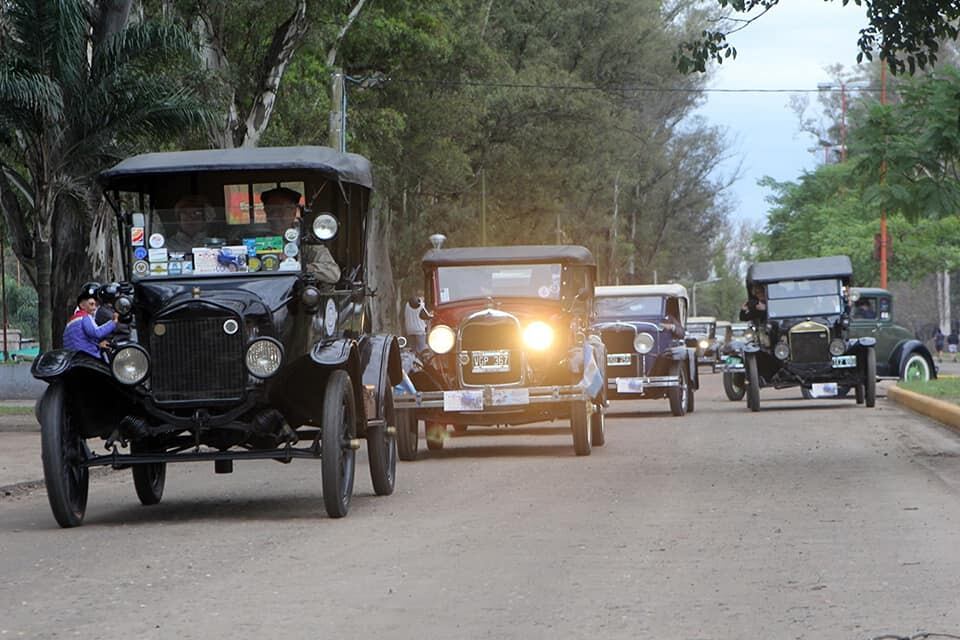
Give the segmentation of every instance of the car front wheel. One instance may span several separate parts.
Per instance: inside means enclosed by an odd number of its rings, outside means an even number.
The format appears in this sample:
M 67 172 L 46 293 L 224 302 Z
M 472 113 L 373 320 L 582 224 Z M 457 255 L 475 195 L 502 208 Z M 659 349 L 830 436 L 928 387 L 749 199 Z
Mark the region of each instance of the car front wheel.
M 600 447 L 605 444 L 605 420 L 604 409 L 600 406 L 595 406 L 590 418 L 591 442 L 592 446 Z
M 679 385 L 668 389 L 668 395 L 671 412 L 673 416 L 678 417 L 684 416 L 687 413 L 689 397 L 688 391 L 689 381 L 686 367 L 684 362 L 677 362 L 675 365 L 675 374 L 679 379 Z
M 41 447 L 43 471 L 48 498 L 54 517 L 60 526 L 65 528 L 79 526 L 83 520 L 87 503 L 89 483 L 89 470 L 79 464 L 86 456 L 88 449 L 69 411 L 67 391 L 62 380 L 51 383 L 41 401 L 38 416 L 41 428 Z
M 747 387 L 746 391 L 748 408 L 754 412 L 759 411 L 760 400 L 759 397 L 760 386 L 758 366 L 756 355 L 746 356 L 745 362 L 747 375 Z
M 391 495 L 394 491 L 396 478 L 397 446 L 397 439 L 395 432 L 398 428 L 393 405 L 392 390 L 387 386 L 385 393 L 383 410 L 385 418 L 385 425 L 380 426 L 368 427 L 366 435 L 371 479 L 375 494 L 379 496 Z M 394 427 L 394 434 L 389 430 L 389 426 Z
M 398 410 L 396 413 L 398 452 L 399 459 L 403 461 L 411 461 L 416 459 L 419 443 L 419 423 L 413 411 L 407 410 Z
M 165 486 L 166 463 L 160 462 L 159 463 L 137 464 L 131 466 L 135 490 L 142 505 L 147 506 L 159 504 L 162 498 Z M 154 453 L 148 448 L 131 443 L 131 453 L 135 455 Z
M 725 393 L 730 401 L 739 401 L 743 399 L 745 392 L 744 373 L 723 372 L 723 384 Z
M 588 413 L 588 404 L 584 401 L 575 401 L 571 403 L 571 413 L 570 420 L 574 446 L 574 451 L 577 456 L 583 456 L 590 455 L 592 446 L 591 435 L 590 421 Z
M 352 496 L 355 472 L 355 452 L 350 441 L 355 435 L 355 404 L 351 380 L 348 373 L 343 370 L 334 370 L 328 379 L 325 391 L 322 418 L 322 432 L 321 436 L 322 456 L 321 463 L 323 499 L 328 516 L 338 518 L 347 516 Z

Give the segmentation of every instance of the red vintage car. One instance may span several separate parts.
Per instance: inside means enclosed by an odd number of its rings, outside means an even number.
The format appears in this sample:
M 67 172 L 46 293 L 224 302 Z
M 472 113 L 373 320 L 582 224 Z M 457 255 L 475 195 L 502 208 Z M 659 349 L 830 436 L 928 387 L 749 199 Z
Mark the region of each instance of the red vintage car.
M 513 246 L 430 250 L 423 258 L 428 306 L 433 309 L 426 349 L 407 358 L 407 382 L 395 389 L 400 457 L 407 460 L 416 458 L 419 420 L 426 421 L 427 449 L 443 448 L 448 424 L 461 429 L 471 425 L 516 425 L 555 419 L 569 419 L 576 455 L 589 455 L 592 446 L 604 444 L 605 358 L 603 343 L 590 328 L 594 313 L 593 294 L 596 266 L 591 252 L 581 246 Z

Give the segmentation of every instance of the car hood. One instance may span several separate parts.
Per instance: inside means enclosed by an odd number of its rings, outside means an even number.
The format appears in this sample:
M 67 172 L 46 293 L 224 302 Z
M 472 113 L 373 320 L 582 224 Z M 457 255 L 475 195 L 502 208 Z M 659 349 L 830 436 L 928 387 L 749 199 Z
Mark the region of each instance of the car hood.
M 493 301 L 464 301 L 440 306 L 435 309 L 431 325 L 445 324 L 456 329 L 468 316 L 488 309 L 512 315 L 518 319 L 522 324 L 536 320 L 545 321 L 557 327 L 564 326 L 569 315 L 563 312 L 559 303 L 555 301 L 548 302 L 532 299 L 513 299 Z
M 136 286 L 136 309 L 149 319 L 167 310 L 186 304 L 211 305 L 227 309 L 244 317 L 255 316 L 269 317 L 278 312 L 285 311 L 287 302 L 292 298 L 298 279 L 296 275 L 253 278 L 230 277 L 222 280 L 200 279 L 184 279 L 140 282 Z

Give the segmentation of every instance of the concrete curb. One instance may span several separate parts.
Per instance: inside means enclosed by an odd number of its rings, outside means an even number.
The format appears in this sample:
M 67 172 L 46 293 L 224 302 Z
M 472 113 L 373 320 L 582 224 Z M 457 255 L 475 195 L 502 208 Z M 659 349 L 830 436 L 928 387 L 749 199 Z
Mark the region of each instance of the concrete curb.
M 888 391 L 888 398 L 914 411 L 937 421 L 956 431 L 960 432 L 960 406 L 944 401 L 903 389 L 898 386 L 891 386 Z

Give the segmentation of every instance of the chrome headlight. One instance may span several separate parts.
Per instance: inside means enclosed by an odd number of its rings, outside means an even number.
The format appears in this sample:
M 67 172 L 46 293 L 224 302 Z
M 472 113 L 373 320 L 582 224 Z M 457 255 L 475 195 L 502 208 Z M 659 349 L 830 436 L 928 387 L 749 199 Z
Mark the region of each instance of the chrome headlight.
M 699 347 L 702 349 L 707 349 L 709 346 L 709 342 L 706 340 L 703 340 L 699 341 Z
M 251 374 L 258 378 L 268 378 L 276 373 L 282 362 L 282 346 L 272 338 L 260 338 L 252 342 L 247 349 L 245 359 L 246 367 Z
M 339 225 L 337 219 L 333 216 L 327 213 L 322 213 L 315 217 L 312 226 L 313 232 L 316 237 L 321 240 L 328 240 L 333 238 L 337 234 Z
M 455 343 L 455 333 L 449 326 L 440 324 L 432 328 L 428 336 L 427 342 L 431 350 L 438 354 L 444 354 L 450 351 L 453 347 Z
M 114 310 L 121 316 L 126 316 L 131 313 L 133 306 L 132 300 L 126 296 L 119 296 L 114 303 Z
M 831 355 L 835 356 L 839 356 L 845 353 L 846 349 L 846 344 L 844 340 L 839 338 L 836 338 L 830 342 L 829 347 L 829 351 Z
M 790 354 L 790 350 L 788 345 L 783 342 L 779 342 L 774 348 L 774 354 L 778 359 L 782 360 L 786 360 Z
M 633 343 L 634 349 L 641 354 L 645 354 L 651 351 L 655 343 L 653 336 L 645 332 L 640 332 L 635 336 Z
M 535 351 L 543 351 L 547 349 L 552 345 L 554 337 L 554 332 L 551 326 L 544 322 L 540 321 L 534 321 L 526 327 L 523 333 L 523 340 L 526 346 Z
M 135 385 L 145 379 L 149 371 L 149 358 L 145 350 L 138 346 L 131 345 L 122 348 L 114 355 L 111 366 L 114 377 L 121 383 L 127 385 Z

